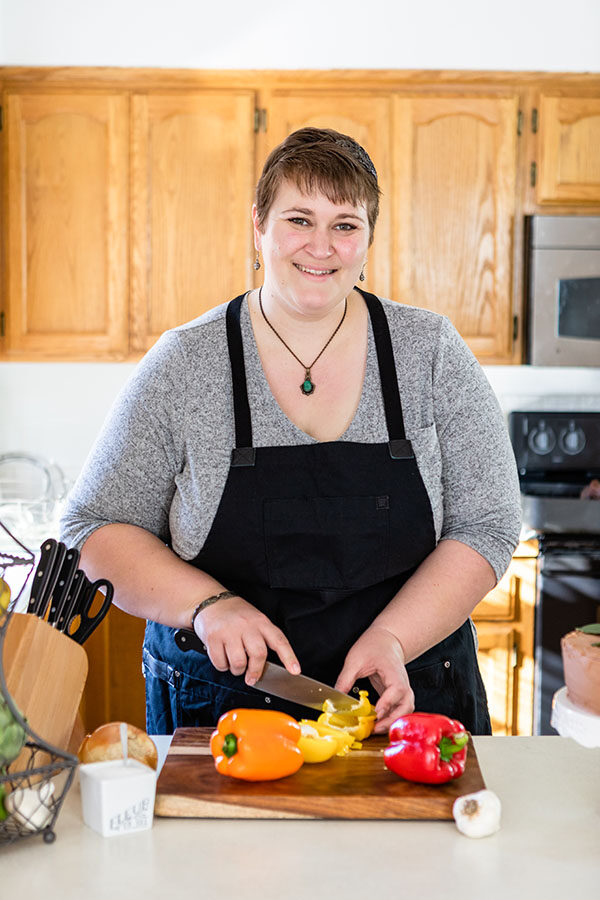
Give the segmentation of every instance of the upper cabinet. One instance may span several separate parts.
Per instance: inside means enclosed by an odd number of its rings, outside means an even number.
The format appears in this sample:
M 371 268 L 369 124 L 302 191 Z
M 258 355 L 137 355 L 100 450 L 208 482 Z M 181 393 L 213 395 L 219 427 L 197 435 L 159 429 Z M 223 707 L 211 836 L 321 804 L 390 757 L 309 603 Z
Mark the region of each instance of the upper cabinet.
M 536 197 L 538 204 L 600 204 L 600 96 L 562 96 L 549 94 L 540 95 L 538 113 L 539 145 L 539 168 Z
M 254 185 L 254 93 L 233 91 L 133 95 L 132 105 L 131 292 L 131 350 L 146 351 L 165 330 L 192 319 L 252 285 L 250 212 Z
M 129 191 L 129 122 L 127 97 L 121 94 L 73 92 L 69 93 L 9 93 L 5 100 L 4 191 L 5 275 L 3 286 L 7 351 L 12 356 L 45 359 L 61 359 L 83 355 L 117 359 L 128 354 L 128 271 L 127 248 Z
M 255 185 L 268 152 L 293 130 L 308 125 L 332 128 L 351 135 L 364 145 L 377 167 L 382 194 L 380 214 L 366 269 L 366 288 L 398 302 L 426 307 L 448 316 L 482 363 L 519 363 L 522 344 L 524 216 L 533 212 L 588 212 L 600 209 L 600 76 L 527 73 L 360 71 L 324 72 L 219 72 L 74 68 L 0 68 L 4 125 L 0 132 L 2 231 L 0 285 L 0 360 L 136 360 L 166 331 L 260 283 L 261 272 L 255 274 L 251 214 Z
M 396 96 L 394 102 L 393 168 L 395 175 L 393 198 L 394 210 L 393 244 L 394 298 L 447 315 L 481 361 L 509 361 L 512 353 L 512 260 L 517 152 L 518 96 L 443 96 Z

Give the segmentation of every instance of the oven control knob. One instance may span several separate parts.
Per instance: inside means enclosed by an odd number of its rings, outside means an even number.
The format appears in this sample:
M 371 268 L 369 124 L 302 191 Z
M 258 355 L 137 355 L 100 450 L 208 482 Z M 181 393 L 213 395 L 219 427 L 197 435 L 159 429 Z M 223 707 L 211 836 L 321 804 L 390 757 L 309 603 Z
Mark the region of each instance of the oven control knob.
M 529 434 L 528 439 L 528 443 L 531 450 L 536 454 L 542 456 L 552 452 L 556 444 L 556 436 L 552 428 L 548 428 L 543 420 L 539 420 L 538 427 L 533 429 Z
M 586 444 L 585 432 L 573 422 L 570 422 L 568 428 L 563 430 L 559 437 L 559 443 L 561 448 L 566 454 L 571 455 L 579 454 L 584 448 Z

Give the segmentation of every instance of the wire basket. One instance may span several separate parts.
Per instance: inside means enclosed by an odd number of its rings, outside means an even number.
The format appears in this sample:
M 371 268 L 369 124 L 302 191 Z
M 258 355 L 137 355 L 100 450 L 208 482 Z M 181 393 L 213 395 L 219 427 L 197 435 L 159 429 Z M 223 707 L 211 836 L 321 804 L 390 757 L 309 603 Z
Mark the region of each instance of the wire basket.
M 7 688 L 3 662 L 4 646 L 10 620 L 34 567 L 35 555 L 11 533 L 0 520 L 0 576 L 2 580 L 10 574 L 10 583 L 14 585 L 8 605 L 0 602 L 0 712 L 17 733 L 21 728 L 24 747 L 16 758 L 0 769 L 0 848 L 21 839 L 42 835 L 45 842 L 50 843 L 55 839 L 54 826 L 67 792 L 72 782 L 78 762 L 77 757 L 51 745 L 34 732 L 15 704 Z M 2 758 L 2 734 L 0 734 L 0 761 Z

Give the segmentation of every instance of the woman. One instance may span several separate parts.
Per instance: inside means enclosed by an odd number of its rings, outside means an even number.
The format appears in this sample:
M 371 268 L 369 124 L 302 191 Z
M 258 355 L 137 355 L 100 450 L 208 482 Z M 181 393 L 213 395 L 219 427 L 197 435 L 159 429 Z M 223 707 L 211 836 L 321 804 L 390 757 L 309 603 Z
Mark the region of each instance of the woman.
M 397 716 L 416 709 L 443 712 L 461 720 L 473 733 L 491 733 L 486 697 L 478 668 L 470 612 L 504 573 L 519 537 L 519 492 L 514 460 L 498 404 L 478 364 L 446 317 L 378 298 L 354 286 L 361 281 L 378 212 L 379 192 L 373 161 L 353 139 L 330 130 L 306 128 L 291 134 L 268 158 L 259 182 L 253 214 L 257 269 L 263 266 L 263 285 L 164 335 L 143 360 L 116 404 L 71 495 L 63 520 L 63 540 L 82 546 L 82 564 L 89 577 L 107 576 L 115 585 L 115 601 L 123 610 L 148 619 L 143 653 L 149 733 L 164 733 L 182 725 L 212 725 L 223 711 L 238 706 L 280 708 L 299 716 L 307 711 L 266 696 L 253 688 L 267 657 L 349 692 L 367 684 L 377 709 L 376 732 L 384 732 Z M 194 627 L 209 655 L 177 650 L 174 629 Z

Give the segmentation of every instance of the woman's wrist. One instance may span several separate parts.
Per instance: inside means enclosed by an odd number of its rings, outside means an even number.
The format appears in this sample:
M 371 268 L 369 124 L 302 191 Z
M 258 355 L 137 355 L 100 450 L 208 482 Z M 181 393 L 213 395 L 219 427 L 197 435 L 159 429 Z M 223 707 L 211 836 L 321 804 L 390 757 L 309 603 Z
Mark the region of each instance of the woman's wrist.
M 221 600 L 237 596 L 236 592 L 227 590 L 223 590 L 204 599 L 196 606 L 192 614 L 190 628 L 195 632 L 195 623 L 196 619 L 201 612 L 209 606 Z

